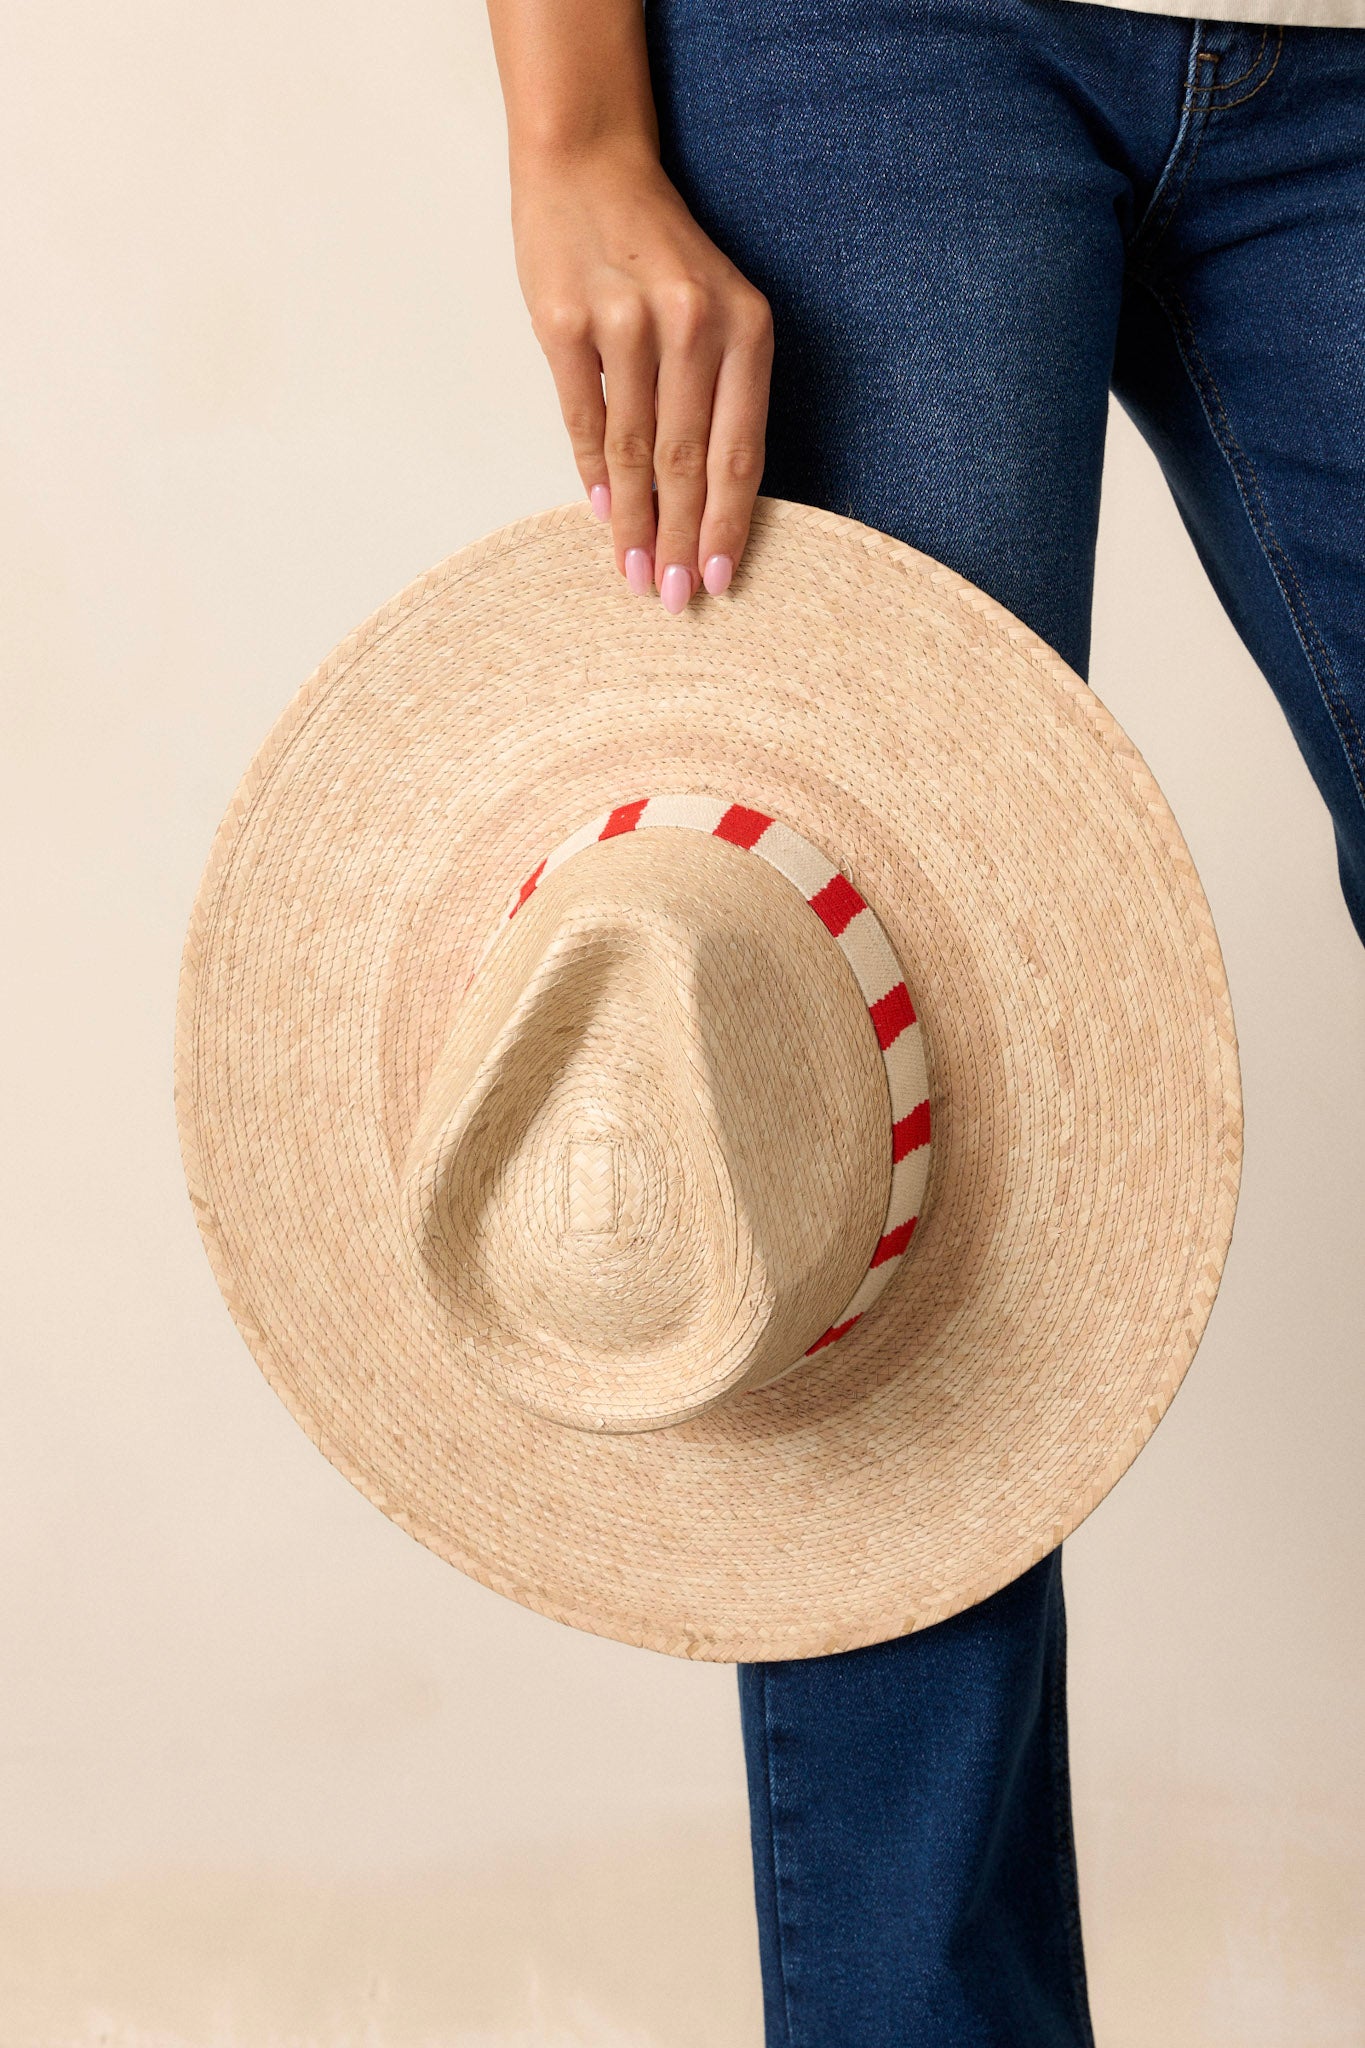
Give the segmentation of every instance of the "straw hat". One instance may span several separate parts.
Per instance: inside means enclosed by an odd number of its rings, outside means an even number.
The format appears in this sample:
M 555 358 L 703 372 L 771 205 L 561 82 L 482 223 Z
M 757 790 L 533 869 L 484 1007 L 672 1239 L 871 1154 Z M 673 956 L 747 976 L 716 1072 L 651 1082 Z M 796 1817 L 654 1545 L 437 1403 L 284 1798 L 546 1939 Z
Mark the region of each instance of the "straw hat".
M 228 1307 L 270 1382 L 325 1455 L 400 1526 L 482 1583 L 563 1622 L 678 1655 L 739 1661 L 836 1652 L 932 1624 L 1005 1584 L 1071 1532 L 1128 1466 L 1171 1400 L 1206 1324 L 1231 1234 L 1240 1163 L 1240 1097 L 1233 1019 L 1211 916 L 1178 827 L 1142 759 L 1097 698 L 1032 632 L 946 567 L 848 519 L 764 500 L 733 592 L 672 618 L 619 586 L 606 537 L 583 507 L 561 508 L 491 535 L 419 580 L 337 648 L 286 710 L 239 788 L 215 842 L 186 939 L 177 1040 L 177 1104 L 190 1193 Z

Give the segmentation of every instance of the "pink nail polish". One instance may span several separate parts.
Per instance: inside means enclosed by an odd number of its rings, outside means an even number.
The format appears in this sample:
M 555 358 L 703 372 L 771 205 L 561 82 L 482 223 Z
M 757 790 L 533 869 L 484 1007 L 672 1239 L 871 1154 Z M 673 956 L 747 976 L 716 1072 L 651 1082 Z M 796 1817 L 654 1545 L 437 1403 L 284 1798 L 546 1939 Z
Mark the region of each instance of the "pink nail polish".
M 660 584 L 660 597 L 665 609 L 676 616 L 686 607 L 692 594 L 692 579 L 689 570 L 682 565 L 674 563 L 665 568 Z
M 598 520 L 605 523 L 609 520 L 611 511 L 611 498 L 609 485 L 599 484 L 592 487 L 589 493 L 589 500 L 592 511 Z
M 633 595 L 648 595 L 653 588 L 653 559 L 649 551 L 639 547 L 626 550 L 624 561 L 626 582 Z
M 703 580 L 707 592 L 714 597 L 722 594 L 729 586 L 732 579 L 734 566 L 732 558 L 722 554 L 716 554 L 709 557 L 704 565 Z

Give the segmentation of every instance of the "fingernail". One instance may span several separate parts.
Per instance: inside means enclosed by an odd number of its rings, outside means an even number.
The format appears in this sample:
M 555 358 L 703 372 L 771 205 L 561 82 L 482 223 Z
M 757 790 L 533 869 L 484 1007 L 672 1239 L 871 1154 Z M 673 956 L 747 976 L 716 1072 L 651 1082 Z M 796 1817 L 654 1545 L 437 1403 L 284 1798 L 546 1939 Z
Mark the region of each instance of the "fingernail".
M 639 547 L 626 550 L 624 559 L 625 575 L 628 587 L 633 595 L 648 595 L 653 588 L 653 560 L 649 551 Z
M 732 558 L 727 555 L 716 554 L 709 557 L 704 565 L 703 580 L 706 591 L 713 596 L 721 595 L 729 586 L 732 579 L 734 566 Z
M 665 610 L 676 615 L 685 608 L 692 594 L 692 579 L 690 571 L 684 566 L 674 563 L 665 568 L 660 584 L 660 597 Z
M 599 484 L 589 490 L 589 500 L 592 511 L 598 520 L 605 523 L 609 520 L 611 509 L 611 497 L 609 485 Z

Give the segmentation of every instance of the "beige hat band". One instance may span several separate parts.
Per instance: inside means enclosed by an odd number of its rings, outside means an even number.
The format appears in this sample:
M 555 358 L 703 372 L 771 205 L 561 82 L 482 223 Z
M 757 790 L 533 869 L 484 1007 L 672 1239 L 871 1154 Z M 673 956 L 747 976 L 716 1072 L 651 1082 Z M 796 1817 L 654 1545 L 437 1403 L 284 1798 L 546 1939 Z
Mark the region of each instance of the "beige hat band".
M 517 887 L 485 944 L 474 973 L 483 965 L 497 939 L 544 879 L 586 848 L 622 834 L 660 827 L 688 828 L 757 854 L 793 885 L 833 938 L 851 968 L 864 999 L 883 1062 L 888 1091 L 891 1176 L 885 1216 L 866 1271 L 852 1297 L 811 1345 L 785 1369 L 792 1372 L 803 1358 L 843 1337 L 886 1288 L 911 1244 L 929 1174 L 931 1154 L 926 1052 L 922 1031 L 900 963 L 881 922 L 843 870 L 807 838 L 762 810 L 702 794 L 682 793 L 635 799 L 602 812 L 559 842 Z

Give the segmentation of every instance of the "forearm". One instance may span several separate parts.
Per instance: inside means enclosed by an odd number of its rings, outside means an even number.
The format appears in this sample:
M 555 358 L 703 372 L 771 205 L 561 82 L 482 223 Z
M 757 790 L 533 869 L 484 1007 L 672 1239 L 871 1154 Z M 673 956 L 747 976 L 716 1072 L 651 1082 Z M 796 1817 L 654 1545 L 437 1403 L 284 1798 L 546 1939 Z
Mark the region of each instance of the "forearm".
M 587 153 L 601 146 L 636 148 L 657 156 L 658 130 L 649 74 L 641 0 L 488 0 L 488 11 L 507 114 L 509 149 L 513 165 Z
M 745 545 L 761 467 L 773 330 L 767 303 L 699 226 L 660 165 L 658 128 L 648 64 L 642 0 L 487 0 L 508 120 L 513 229 L 519 279 L 555 381 L 581 480 L 599 517 L 611 523 L 617 567 L 639 595 L 656 587 L 668 611 L 682 610 L 702 583 L 713 596 L 725 592 Z

